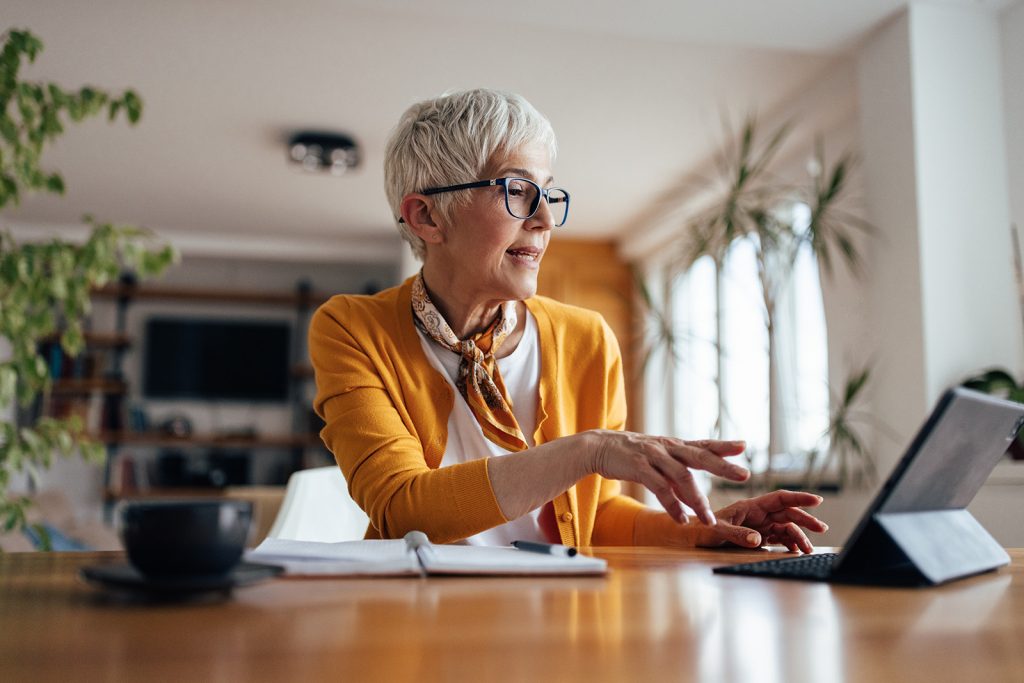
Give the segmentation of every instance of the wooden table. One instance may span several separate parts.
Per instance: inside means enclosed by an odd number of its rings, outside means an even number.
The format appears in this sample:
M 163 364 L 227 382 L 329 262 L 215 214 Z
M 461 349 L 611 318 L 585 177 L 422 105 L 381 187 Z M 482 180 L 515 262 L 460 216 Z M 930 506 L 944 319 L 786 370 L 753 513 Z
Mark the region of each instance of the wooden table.
M 148 604 L 115 599 L 82 582 L 76 574 L 82 565 L 123 560 L 117 553 L 0 554 L 0 681 L 286 681 L 290 680 L 615 681 L 679 680 L 784 682 L 803 681 L 1024 681 L 1024 550 L 1011 550 L 1012 567 L 933 589 L 862 588 L 712 575 L 711 566 L 764 556 L 764 552 L 596 548 L 612 567 L 608 577 L 572 578 L 279 579 L 237 590 L 230 599 L 180 604 Z

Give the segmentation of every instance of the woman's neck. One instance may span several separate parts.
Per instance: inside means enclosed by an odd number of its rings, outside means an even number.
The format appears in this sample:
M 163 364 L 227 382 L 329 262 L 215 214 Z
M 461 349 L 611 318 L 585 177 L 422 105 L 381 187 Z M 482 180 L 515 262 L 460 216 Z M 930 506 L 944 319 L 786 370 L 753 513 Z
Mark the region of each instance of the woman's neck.
M 496 318 L 503 302 L 492 300 L 482 300 L 471 295 L 459 296 L 459 289 L 453 286 L 435 273 L 430 273 L 424 268 L 424 283 L 431 300 L 455 334 L 460 339 L 465 339 L 484 331 Z

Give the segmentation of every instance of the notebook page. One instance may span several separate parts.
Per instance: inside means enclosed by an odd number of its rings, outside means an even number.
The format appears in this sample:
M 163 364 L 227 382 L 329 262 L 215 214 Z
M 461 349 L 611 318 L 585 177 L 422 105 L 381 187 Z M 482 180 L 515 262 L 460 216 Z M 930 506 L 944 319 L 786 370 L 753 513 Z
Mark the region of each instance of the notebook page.
M 514 575 L 519 574 L 546 574 L 550 575 L 565 574 L 604 574 L 607 570 L 606 560 L 581 555 L 563 557 L 519 550 L 507 547 L 498 547 L 433 544 L 419 549 L 420 560 L 429 574 L 473 574 L 477 575 L 500 574 Z
M 246 561 L 283 566 L 288 575 L 391 575 L 420 574 L 420 567 L 414 553 L 409 552 L 405 540 L 363 540 L 329 543 L 268 538 L 253 550 L 247 551 L 245 555 Z

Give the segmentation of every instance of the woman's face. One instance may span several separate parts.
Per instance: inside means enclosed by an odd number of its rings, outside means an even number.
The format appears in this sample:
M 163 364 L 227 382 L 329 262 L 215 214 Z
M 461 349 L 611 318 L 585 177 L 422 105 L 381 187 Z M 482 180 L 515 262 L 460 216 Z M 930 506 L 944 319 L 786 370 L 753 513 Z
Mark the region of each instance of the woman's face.
M 540 264 L 549 241 L 553 220 L 546 201 L 541 201 L 536 213 L 530 219 L 517 219 L 507 212 L 505 202 L 505 190 L 501 185 L 465 190 L 471 194 L 468 203 L 454 205 L 450 223 L 442 227 L 443 239 L 438 249 L 428 248 L 428 259 L 434 257 L 449 275 L 459 298 L 468 298 L 476 302 L 522 300 L 535 295 Z M 495 158 L 479 180 L 508 177 L 524 177 L 545 188 L 553 183 L 550 156 L 546 145 L 534 143 Z

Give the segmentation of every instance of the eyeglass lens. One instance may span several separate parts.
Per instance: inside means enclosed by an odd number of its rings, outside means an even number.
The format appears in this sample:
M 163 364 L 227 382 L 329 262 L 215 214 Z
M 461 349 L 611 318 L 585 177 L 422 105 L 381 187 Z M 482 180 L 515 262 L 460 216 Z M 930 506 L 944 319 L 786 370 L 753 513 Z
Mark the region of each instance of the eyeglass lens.
M 534 183 L 523 179 L 509 179 L 506 184 L 506 191 L 508 210 L 514 217 L 524 219 L 531 217 L 538 208 L 541 194 L 540 187 Z M 568 196 L 563 190 L 556 188 L 548 189 L 548 207 L 555 225 L 560 226 L 564 223 L 567 217 L 568 205 Z

